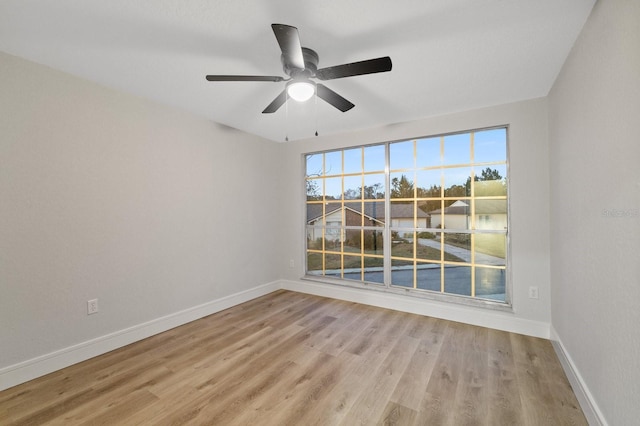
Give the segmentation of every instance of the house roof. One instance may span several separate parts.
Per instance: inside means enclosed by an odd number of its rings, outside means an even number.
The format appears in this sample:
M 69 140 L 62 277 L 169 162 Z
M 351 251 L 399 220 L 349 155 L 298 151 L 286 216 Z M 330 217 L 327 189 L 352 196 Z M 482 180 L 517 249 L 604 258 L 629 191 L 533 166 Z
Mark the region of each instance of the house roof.
M 449 206 L 448 208 L 442 209 L 432 210 L 434 211 L 428 212 L 432 215 L 435 215 L 440 214 L 444 211 L 444 214 L 455 215 L 468 215 L 470 212 L 470 208 L 467 206 Z
M 498 200 L 476 200 L 475 211 L 475 215 L 500 214 L 507 214 L 507 201 L 500 199 Z M 429 212 L 430 215 L 437 215 L 442 213 L 450 215 L 470 215 L 470 207 L 464 203 L 456 202 L 443 210 L 441 209 L 434 210 Z
M 381 222 L 385 221 L 385 210 L 383 201 L 377 202 L 364 202 L 364 214 L 367 218 Z M 413 204 L 401 203 L 392 203 L 390 208 L 392 219 L 413 218 Z M 307 204 L 307 223 L 314 221 L 322 217 L 323 208 L 323 204 L 319 203 Z M 362 202 L 345 202 L 344 207 L 362 215 Z M 325 213 L 327 215 L 342 209 L 342 203 L 326 203 Z M 417 213 L 417 218 L 427 218 L 429 214 L 418 208 Z

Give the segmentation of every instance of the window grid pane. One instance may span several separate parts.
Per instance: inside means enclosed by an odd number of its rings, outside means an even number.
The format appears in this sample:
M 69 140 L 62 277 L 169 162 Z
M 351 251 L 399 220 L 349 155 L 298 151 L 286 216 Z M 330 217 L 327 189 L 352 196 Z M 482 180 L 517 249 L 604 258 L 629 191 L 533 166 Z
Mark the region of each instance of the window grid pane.
M 378 284 L 390 288 L 402 288 L 411 291 L 441 293 L 509 304 L 506 287 L 508 214 L 507 175 L 507 128 L 498 128 L 432 137 L 306 155 L 307 233 L 307 275 Z M 385 275 L 385 263 L 390 270 Z

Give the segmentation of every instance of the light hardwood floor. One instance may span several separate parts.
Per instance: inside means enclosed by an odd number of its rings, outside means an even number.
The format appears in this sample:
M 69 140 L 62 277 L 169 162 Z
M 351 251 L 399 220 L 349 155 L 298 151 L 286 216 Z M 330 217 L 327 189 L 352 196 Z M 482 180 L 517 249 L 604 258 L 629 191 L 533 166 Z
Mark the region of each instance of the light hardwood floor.
M 62 424 L 113 425 L 128 424 L 304 425 L 583 425 L 587 423 L 551 345 L 547 340 L 288 291 L 279 291 L 7 390 L 0 393 L 0 425 Z

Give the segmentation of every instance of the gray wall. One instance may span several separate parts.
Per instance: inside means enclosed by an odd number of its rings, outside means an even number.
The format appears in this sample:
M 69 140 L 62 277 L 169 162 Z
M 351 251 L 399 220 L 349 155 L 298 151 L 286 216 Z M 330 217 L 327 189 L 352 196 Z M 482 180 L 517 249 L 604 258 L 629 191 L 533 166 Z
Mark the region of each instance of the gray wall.
M 276 280 L 279 276 L 277 232 L 279 201 L 274 195 L 279 160 L 275 143 L 225 128 L 185 113 L 103 87 L 2 53 L 0 53 L 0 254 L 0 368 L 39 356 Z M 98 297 L 100 313 L 87 317 L 86 301 Z
M 640 416 L 640 210 L 640 47 L 640 1 L 598 1 L 549 96 L 551 202 L 551 251 L 552 325 L 605 419 L 612 425 L 636 425 Z

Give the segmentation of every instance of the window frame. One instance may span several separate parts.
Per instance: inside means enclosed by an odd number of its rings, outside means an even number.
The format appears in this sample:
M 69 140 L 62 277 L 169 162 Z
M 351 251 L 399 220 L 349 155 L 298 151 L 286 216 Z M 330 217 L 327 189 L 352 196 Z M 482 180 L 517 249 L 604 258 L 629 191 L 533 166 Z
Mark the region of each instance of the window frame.
M 337 152 L 344 152 L 361 149 L 362 170 L 358 174 L 362 176 L 362 184 L 360 191 L 364 190 L 365 182 L 364 175 L 380 173 L 376 170 L 369 172 L 365 169 L 364 153 L 366 148 L 384 146 L 384 187 L 385 197 L 380 200 L 384 202 L 385 215 L 382 230 L 384 245 L 383 256 L 383 279 L 382 283 L 363 280 L 367 269 L 362 259 L 361 280 L 344 279 L 344 245 L 340 247 L 339 252 L 330 252 L 341 256 L 341 272 L 339 277 L 324 275 L 309 274 L 307 236 L 310 228 L 307 221 L 308 191 L 304 188 L 304 240 L 303 244 L 304 270 L 303 280 L 333 284 L 350 288 L 365 288 L 386 293 L 408 295 L 414 297 L 480 307 L 498 310 L 513 311 L 512 290 L 511 244 L 510 239 L 511 222 L 510 145 L 509 124 L 429 135 L 413 137 L 362 145 L 346 146 L 325 150 L 306 152 L 302 154 L 303 174 L 303 185 L 307 186 L 307 156 Z M 474 162 L 475 150 L 472 136 L 470 149 L 471 157 L 468 163 L 459 163 L 457 167 L 473 168 L 473 178 L 470 182 L 472 187 L 480 171 L 487 167 L 504 166 L 506 186 L 506 194 L 487 199 L 504 199 L 506 206 L 506 229 L 499 231 L 486 230 L 469 224 L 465 233 L 469 235 L 476 234 L 502 234 L 505 239 L 505 260 L 503 269 L 504 277 L 504 301 L 477 297 L 477 295 L 464 295 L 444 292 L 445 278 L 441 278 L 442 288 L 439 292 L 416 288 L 394 285 L 392 281 L 392 232 L 403 227 L 392 226 L 391 208 L 392 200 L 411 201 L 414 205 L 414 213 L 420 199 L 437 197 L 418 197 L 415 190 L 412 198 L 399 198 L 395 199 L 391 197 L 391 187 L 392 173 L 401 169 L 391 169 L 390 156 L 392 143 L 414 142 L 426 139 L 472 134 L 496 129 L 505 130 L 505 152 L 504 163 L 500 160 Z M 358 199 L 352 201 L 362 204 L 363 223 L 356 227 L 347 226 L 345 222 L 345 204 L 351 201 L 343 197 L 335 202 L 342 205 L 343 234 L 352 229 L 361 230 L 361 236 L 368 230 L 381 231 L 380 227 L 364 226 L 364 204 L 372 201 L 362 196 Z M 475 204 L 478 199 L 471 190 L 466 196 L 445 197 L 446 186 L 442 177 L 439 200 L 444 208 L 445 201 L 463 199 L 474 202 L 474 209 L 470 214 L 472 222 L 482 222 L 480 214 L 475 218 Z M 413 228 L 414 236 L 423 231 L 429 232 L 433 230 L 429 221 L 426 228 L 418 227 L 418 222 L 413 222 L 417 228 Z M 487 266 L 472 259 L 469 263 L 472 276 L 478 267 Z M 433 169 L 442 171 L 455 166 L 442 163 Z M 344 171 L 344 155 L 341 154 L 343 164 L 339 176 L 343 178 L 352 174 Z M 442 234 L 461 233 L 459 229 L 441 229 Z M 417 255 L 414 250 L 414 284 L 416 281 L 416 263 Z M 321 188 L 319 204 L 327 203 Z M 440 263 L 444 275 L 444 259 L 440 258 Z M 365 250 L 363 248 L 359 256 L 364 259 Z M 326 175 L 323 164 L 322 177 L 335 175 Z M 323 241 L 322 253 L 327 254 Z M 346 188 L 343 183 L 341 197 Z M 419 170 L 414 163 L 413 171 Z M 414 221 L 416 220 L 418 214 L 414 214 Z M 441 151 L 444 146 L 444 138 L 441 147 Z M 322 229 L 324 225 L 313 229 Z M 471 245 L 474 241 L 470 236 Z M 418 158 L 414 152 L 414 159 Z M 444 213 L 440 220 L 444 220 Z M 480 201 L 488 198 L 479 198 Z M 444 255 L 441 247 L 441 255 Z

